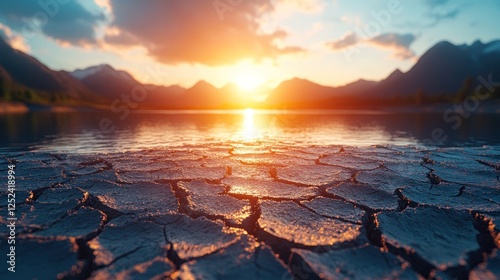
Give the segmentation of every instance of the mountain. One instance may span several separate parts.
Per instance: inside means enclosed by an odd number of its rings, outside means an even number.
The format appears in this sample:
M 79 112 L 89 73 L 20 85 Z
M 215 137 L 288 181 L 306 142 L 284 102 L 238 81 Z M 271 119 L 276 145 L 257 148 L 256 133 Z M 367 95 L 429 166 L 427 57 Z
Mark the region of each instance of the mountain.
M 487 78 L 490 74 L 494 77 L 500 77 L 500 41 L 495 41 L 485 44 L 477 41 L 470 45 L 461 45 L 457 46 L 445 41 L 437 44 L 428 50 L 407 73 L 395 72 L 376 86 L 362 93 L 369 96 L 373 95 L 378 96 L 412 95 L 422 89 L 427 95 L 446 94 L 454 94 L 461 88 L 464 81 L 469 77 L 476 80 L 480 76 Z
M 404 73 L 399 69 L 394 70 L 385 80 L 388 81 L 393 81 L 399 79 L 404 76 Z
M 500 77 L 500 41 L 494 41 L 486 44 L 477 41 L 470 45 L 454 45 L 445 41 L 438 43 L 423 54 L 411 69 L 405 73 L 397 69 L 381 81 L 369 81 L 361 79 L 340 87 L 332 87 L 320 85 L 305 79 L 296 78 L 285 81 L 273 89 L 262 86 L 252 91 L 244 91 L 234 84 L 228 84 L 220 89 L 203 80 L 188 89 L 175 85 L 171 86 L 143 85 L 127 72 L 114 69 L 111 65 L 104 64 L 70 72 L 51 70 L 36 59 L 20 51 L 14 49 L 0 39 L 0 100 L 15 101 L 48 105 L 57 104 L 76 106 L 109 107 L 114 101 L 127 102 L 123 98 L 134 93 L 144 94 L 144 99 L 131 101 L 138 104 L 140 109 L 227 109 L 253 107 L 258 108 L 280 108 L 284 107 L 301 109 L 310 108 L 345 108 L 387 106 L 398 106 L 428 102 L 448 102 L 459 96 L 465 96 L 478 82 L 477 77 L 481 76 L 487 79 L 491 74 L 494 81 Z M 253 99 L 258 96 L 259 102 Z
M 338 87 L 333 87 L 323 86 L 304 79 L 295 78 L 290 80 L 282 82 L 279 86 L 270 93 L 266 101 L 266 105 L 269 107 L 305 108 L 326 108 L 337 107 L 345 104 L 344 101 L 350 98 L 358 98 L 363 92 L 372 88 L 378 84 L 378 82 L 361 79 L 346 85 Z
M 118 70 L 107 64 L 94 66 L 83 69 L 78 69 L 69 73 L 75 78 L 79 79 L 86 87 L 100 95 L 114 101 L 117 100 L 121 101 L 124 96 L 127 96 L 142 109 L 169 109 L 178 107 L 179 99 L 186 89 L 176 85 L 170 86 L 144 85 L 139 82 L 126 71 Z M 132 93 L 140 95 L 144 94 L 144 99 L 133 100 Z M 189 104 L 184 104 L 183 107 L 189 107 Z
M 98 102 L 103 99 L 87 88 L 79 81 L 63 71 L 53 71 L 34 58 L 20 51 L 13 49 L 4 41 L 0 38 L 0 73 L 3 79 L 9 82 L 9 87 L 10 91 L 6 92 L 7 86 L 3 89 L 2 94 L 5 99 L 13 99 L 23 101 L 35 101 L 49 103 L 55 103 Z
M 339 87 L 332 87 L 322 86 L 309 81 L 297 78 L 282 82 L 270 95 L 266 102 L 272 107 L 285 105 L 306 108 L 335 108 L 344 106 L 349 107 L 363 106 L 365 107 L 383 105 L 399 105 L 395 103 L 390 104 L 385 101 L 400 97 L 409 102 L 414 101 L 417 93 L 422 93 L 430 97 L 435 96 L 443 102 L 452 98 L 465 86 L 472 88 L 479 83 L 477 77 L 481 76 L 487 80 L 490 74 L 493 78 L 500 77 L 500 41 L 495 41 L 485 44 L 477 41 L 470 45 L 462 45 L 456 46 L 448 42 L 444 41 L 437 44 L 424 53 L 413 67 L 406 74 L 397 69 L 380 82 L 361 80 Z
M 263 106 L 269 108 L 280 108 L 284 106 L 291 108 L 325 108 L 354 107 L 358 104 L 368 107 L 376 103 L 390 105 L 384 100 L 396 97 L 406 97 L 406 101 L 413 101 L 417 92 L 423 92 L 427 95 L 452 96 L 463 87 L 464 81 L 470 77 L 474 78 L 480 75 L 487 78 L 490 73 L 495 77 L 500 76 L 500 41 L 495 41 L 485 44 L 478 41 L 470 45 L 461 45 L 457 46 L 445 41 L 437 44 L 427 51 L 408 72 L 404 73 L 397 69 L 384 79 L 378 82 L 361 79 L 352 83 L 338 87 L 323 86 L 304 79 L 296 78 L 283 82 L 274 89 L 270 90 L 263 87 L 255 90 L 266 98 L 264 105 L 260 105 L 249 99 L 250 94 L 244 95 L 236 85 L 229 84 L 219 89 L 205 81 L 200 81 L 190 88 L 160 87 L 148 92 L 148 99 L 140 104 L 144 107 L 174 109 L 201 109 L 240 108 L 248 106 Z M 71 75 L 78 78 L 91 90 L 109 98 L 120 98 L 121 94 L 129 92 L 140 83 L 125 72 L 116 70 L 108 65 L 101 65 L 85 69 L 74 71 Z
M 275 88 L 271 93 L 265 102 L 271 106 L 297 105 L 300 103 L 307 103 L 315 101 L 322 100 L 332 97 L 334 93 L 334 88 L 320 85 L 304 79 L 296 78 L 282 82 L 277 88 Z
M 177 108 L 184 109 L 215 109 L 220 108 L 225 104 L 221 97 L 219 89 L 207 82 L 202 80 L 198 82 L 192 87 L 188 89 L 183 93 L 174 101 L 172 105 Z
M 335 95 L 338 96 L 353 96 L 358 95 L 367 90 L 372 88 L 378 84 L 378 82 L 374 81 L 370 81 L 362 79 L 361 79 L 351 83 L 350 83 L 344 86 L 334 88 Z M 399 71 L 398 69 L 394 72 Z
M 111 66 L 107 64 L 101 64 L 101 65 L 89 67 L 84 69 L 78 69 L 70 73 L 72 76 L 79 80 L 83 80 L 91 76 L 94 76 L 98 74 L 109 74 L 110 76 L 121 77 L 125 79 L 130 81 L 134 81 L 134 78 L 129 74 L 125 71 L 116 70 Z
M 103 65 L 95 66 L 84 69 L 78 69 L 69 73 L 73 77 L 81 81 L 87 88 L 100 95 L 110 99 L 121 99 L 121 95 L 128 94 L 133 90 L 135 86 L 139 86 L 142 85 L 131 76 L 131 75 L 124 71 L 119 71 L 104 63 Z
M 11 81 L 12 80 L 8 72 L 0 65 L 0 77 L 1 77 L 7 81 Z

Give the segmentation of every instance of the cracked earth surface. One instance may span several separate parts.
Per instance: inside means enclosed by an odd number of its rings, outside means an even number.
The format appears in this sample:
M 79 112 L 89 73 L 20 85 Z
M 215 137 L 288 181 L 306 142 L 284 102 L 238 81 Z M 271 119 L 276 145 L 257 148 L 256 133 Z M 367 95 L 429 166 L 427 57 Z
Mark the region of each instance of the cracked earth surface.
M 196 279 L 426 279 L 499 279 L 500 217 L 500 149 L 494 147 L 425 149 L 389 146 L 356 147 L 318 146 L 295 148 L 257 144 L 234 143 L 229 145 L 198 146 L 91 155 L 41 153 L 3 153 L 0 168 L 3 181 L 9 164 L 16 163 L 17 279 Z M 3 193 L 0 199 L 3 228 L 6 228 L 7 194 Z M 0 279 L 9 279 L 8 270 L 0 271 Z M 2 241 L 0 251 L 7 252 L 7 243 Z M 2 229 L 0 233 L 5 242 L 8 233 Z

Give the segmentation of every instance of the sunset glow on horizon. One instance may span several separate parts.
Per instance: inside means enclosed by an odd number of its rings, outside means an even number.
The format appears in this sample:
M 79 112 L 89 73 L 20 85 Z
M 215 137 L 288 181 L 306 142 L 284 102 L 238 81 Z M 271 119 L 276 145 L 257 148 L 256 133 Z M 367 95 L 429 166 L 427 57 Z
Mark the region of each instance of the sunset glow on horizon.
M 378 80 L 386 77 L 397 68 L 407 72 L 427 49 L 443 39 L 456 44 L 470 44 L 477 40 L 485 42 L 495 39 L 496 18 L 500 5 L 498 1 L 423 1 L 393 0 L 372 2 L 361 5 L 351 1 L 307 0 L 209 1 L 200 0 L 182 1 L 151 1 L 147 2 L 110 0 L 72 1 L 62 4 L 54 0 L 42 7 L 36 2 L 12 3 L 5 1 L 0 4 L 0 34 L 12 45 L 35 57 L 53 69 L 71 71 L 105 63 L 130 73 L 139 81 L 150 84 L 192 86 L 202 79 L 220 88 L 232 83 L 248 92 L 262 85 L 275 87 L 285 80 L 299 77 L 322 85 L 339 86 L 361 79 Z M 44 21 L 33 17 L 38 11 L 47 14 Z M 216 3 L 225 3 L 222 9 Z M 61 24 L 68 28 L 60 29 Z
M 262 84 L 262 78 L 259 77 L 251 74 L 243 74 L 237 78 L 235 82 L 242 90 L 248 92 L 255 89 Z
M 4 182 L 2 220 L 7 230 L 0 245 L 7 268 L 0 272 L 0 279 L 431 279 L 486 279 L 500 274 L 500 65 L 499 0 L 143 0 L 0 0 L 0 167 Z

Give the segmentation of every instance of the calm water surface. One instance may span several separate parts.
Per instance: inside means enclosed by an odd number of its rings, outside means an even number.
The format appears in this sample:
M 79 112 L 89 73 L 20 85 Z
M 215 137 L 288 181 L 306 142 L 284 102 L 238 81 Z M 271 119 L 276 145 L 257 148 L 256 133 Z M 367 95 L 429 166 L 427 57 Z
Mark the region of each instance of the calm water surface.
M 452 129 L 452 124 L 444 122 L 442 114 L 395 114 L 367 111 L 263 111 L 246 109 L 239 111 L 192 111 L 136 112 L 121 120 L 121 115 L 98 112 L 71 112 L 67 113 L 35 112 L 20 114 L 0 114 L 1 151 L 29 151 L 77 152 L 86 153 L 123 151 L 159 147 L 176 147 L 186 145 L 208 145 L 216 143 L 248 142 L 296 146 L 313 145 L 353 145 L 358 146 L 379 145 L 442 146 L 498 146 L 500 142 L 500 115 L 477 114 L 465 120 L 457 130 Z M 441 143 L 431 142 L 432 132 L 436 129 L 442 129 L 447 139 Z

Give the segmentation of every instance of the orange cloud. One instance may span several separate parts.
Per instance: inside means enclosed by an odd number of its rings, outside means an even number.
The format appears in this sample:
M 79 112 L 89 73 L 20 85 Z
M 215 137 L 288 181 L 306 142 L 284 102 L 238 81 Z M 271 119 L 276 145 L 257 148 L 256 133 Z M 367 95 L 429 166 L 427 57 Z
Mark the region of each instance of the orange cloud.
M 8 44 L 13 48 L 24 52 L 27 53 L 31 50 L 30 49 L 29 45 L 25 42 L 24 38 L 18 35 L 14 34 L 10 28 L 0 23 L 0 38 L 1 38 L 5 39 Z
M 304 51 L 297 46 L 288 46 L 280 47 L 277 43 L 288 35 L 285 31 L 279 30 L 269 33 L 262 32 L 259 21 L 262 15 L 274 11 L 274 0 L 220 0 L 216 1 L 198 0 L 173 0 L 169 1 L 155 0 L 145 2 L 129 0 L 110 0 L 114 19 L 110 27 L 120 32 L 108 33 L 104 39 L 106 43 L 119 46 L 134 46 L 139 45 L 145 47 L 150 55 L 158 61 L 165 64 L 198 63 L 212 66 L 232 64 L 243 59 L 249 59 L 261 60 L 265 58 L 275 58 L 281 55 Z

